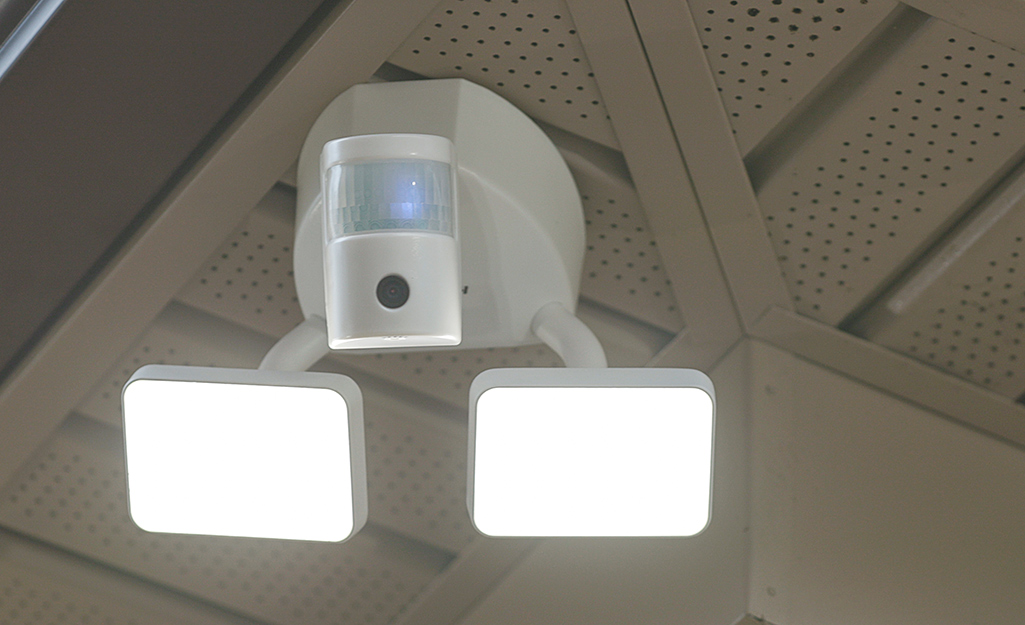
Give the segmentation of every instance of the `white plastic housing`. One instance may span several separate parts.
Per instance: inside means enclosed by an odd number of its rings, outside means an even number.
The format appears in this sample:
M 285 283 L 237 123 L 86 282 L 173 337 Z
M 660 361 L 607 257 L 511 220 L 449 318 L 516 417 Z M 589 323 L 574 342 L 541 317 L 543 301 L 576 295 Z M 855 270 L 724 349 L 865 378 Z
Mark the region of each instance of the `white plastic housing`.
M 470 401 L 468 505 L 471 518 L 478 531 L 490 536 L 689 536 L 702 532 L 710 518 L 715 399 L 711 381 L 699 371 L 680 369 L 495 369 L 482 372 L 471 385 Z
M 325 251 L 328 337 L 330 349 L 443 346 L 459 344 L 461 335 L 461 317 L 458 274 L 458 254 L 454 237 L 420 232 L 376 232 L 357 236 L 339 238 L 329 242 Z M 409 300 L 399 308 L 387 308 L 378 301 L 375 290 L 382 279 L 393 275 L 402 277 L 409 285 Z
M 461 343 L 460 269 L 452 142 L 441 136 L 411 134 L 378 134 L 342 138 L 325 143 L 321 158 L 321 177 L 323 189 L 325 306 L 329 344 L 331 349 L 445 346 Z M 378 286 L 385 277 L 398 277 L 408 289 L 408 299 L 402 298 L 397 306 L 389 306 L 378 297 Z
M 367 503 L 361 392 L 352 380 L 342 375 L 156 365 L 140 367 L 124 387 L 122 395 L 129 507 L 131 518 L 141 529 L 156 532 L 343 542 L 357 532 L 367 520 Z
M 461 263 L 460 301 L 462 314 L 462 349 L 511 346 L 538 343 L 530 325 L 537 311 L 550 302 L 559 302 L 569 311 L 575 311 L 585 245 L 583 210 L 575 183 L 560 153 L 536 123 L 504 99 L 482 87 L 461 79 L 447 79 L 358 85 L 339 96 L 323 112 L 311 129 L 299 158 L 295 253 L 294 257 L 297 292 L 305 316 L 327 317 L 324 275 L 324 207 L 321 189 L 321 156 L 325 145 L 339 138 L 394 133 L 434 135 L 452 140 L 457 155 L 456 182 L 459 210 L 457 231 Z M 387 346 L 403 348 L 407 344 L 390 342 Z

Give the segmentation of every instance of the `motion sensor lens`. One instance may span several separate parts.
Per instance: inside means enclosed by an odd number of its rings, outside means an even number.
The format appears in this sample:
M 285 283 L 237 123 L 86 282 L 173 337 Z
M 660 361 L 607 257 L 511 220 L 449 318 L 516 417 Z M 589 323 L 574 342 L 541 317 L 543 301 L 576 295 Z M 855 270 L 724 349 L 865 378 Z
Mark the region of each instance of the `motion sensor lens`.
M 402 306 L 407 302 L 410 293 L 409 286 L 405 279 L 397 275 L 390 275 L 383 278 L 377 286 L 376 292 L 378 300 L 382 306 L 392 309 L 396 309 Z

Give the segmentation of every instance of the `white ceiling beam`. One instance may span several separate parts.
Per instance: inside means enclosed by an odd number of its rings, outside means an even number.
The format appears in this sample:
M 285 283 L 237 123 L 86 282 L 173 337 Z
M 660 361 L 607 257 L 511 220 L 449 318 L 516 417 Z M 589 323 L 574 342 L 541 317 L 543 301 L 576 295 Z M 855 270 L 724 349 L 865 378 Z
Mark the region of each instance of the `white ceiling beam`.
M 1025 407 L 1012 400 L 883 347 L 819 322 L 786 310 L 773 308 L 769 310 L 752 328 L 751 335 L 829 369 L 846 375 L 867 385 L 893 394 L 905 400 L 1016 445 L 1025 447 Z
M 366 81 L 432 9 L 435 3 L 412 0 L 354 0 L 339 6 L 222 136 L 189 175 L 175 189 L 119 255 L 0 389 L 0 484 L 5 483 L 89 390 L 130 346 L 245 215 L 294 162 L 309 127 L 330 100 L 350 85 Z
M 740 315 L 745 326 L 750 325 L 770 306 L 792 310 L 793 304 L 783 279 L 750 181 L 717 86 L 707 62 L 697 28 L 686 3 L 679 0 L 629 0 L 629 6 L 684 160 Z
M 692 186 L 690 178 L 627 5 L 621 0 L 569 0 L 568 4 L 638 193 L 688 329 L 685 353 L 687 362 L 715 362 L 741 337 L 742 331 L 737 312 Z

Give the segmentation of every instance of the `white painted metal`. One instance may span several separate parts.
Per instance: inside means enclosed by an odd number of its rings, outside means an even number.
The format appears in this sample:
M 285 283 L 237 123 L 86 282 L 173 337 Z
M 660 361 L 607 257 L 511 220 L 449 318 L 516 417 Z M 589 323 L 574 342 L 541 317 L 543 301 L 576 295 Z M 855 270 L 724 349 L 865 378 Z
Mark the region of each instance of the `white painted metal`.
M 137 529 L 128 518 L 125 502 L 124 464 L 116 431 L 73 417 L 0 494 L 0 521 L 4 526 L 101 561 L 206 600 L 236 612 L 274 623 L 333 623 L 340 619 L 385 623 L 397 613 L 450 561 L 448 553 L 368 527 L 346 543 L 328 545 L 305 542 L 150 534 Z
M 11 625 L 26 623 L 111 623 L 213 625 L 248 625 L 253 621 L 189 598 L 153 584 L 78 557 L 55 547 L 3 530 L 0 539 L 0 622 Z
M 799 312 L 830 324 L 837 324 L 874 294 L 880 283 L 891 278 L 978 198 L 978 191 L 1003 175 L 1025 141 L 1025 108 L 1021 101 L 1020 67 L 1025 65 L 1025 56 L 934 19 L 888 64 L 878 69 L 859 92 L 846 101 L 796 154 L 779 154 L 776 159 L 791 158 L 761 188 L 758 196 L 780 263 Z
M 624 156 L 645 209 L 690 335 L 695 338 L 689 344 L 692 360 L 714 363 L 741 335 L 740 321 L 711 239 L 707 230 L 676 141 L 628 7 L 618 1 L 586 2 L 571 0 L 568 4 L 573 11 L 585 48 L 605 97 Z
M 914 269 L 901 286 L 882 300 L 881 305 L 857 325 L 857 332 L 873 341 L 1016 400 L 1025 390 L 1022 362 L 1025 358 L 1025 303 L 1023 277 L 1025 273 L 1025 213 L 1022 209 L 1025 180 L 1018 173 L 1007 187 L 990 200 L 924 263 Z
M 132 374 L 140 367 L 147 364 L 161 364 L 255 368 L 263 355 L 271 347 L 271 340 L 237 325 L 178 304 L 172 304 L 163 310 L 146 331 L 75 408 L 77 412 L 117 428 L 121 428 L 122 418 L 120 404 L 121 390 Z
M 123 597 L 95 596 L 73 585 L 57 582 L 47 576 L 5 564 L 0 564 L 0 623 L 10 624 L 27 623 L 95 622 L 110 625 L 138 625 L 142 623 L 167 624 L 180 622 L 175 616 L 150 612 L 133 605 L 125 603 Z
M 820 3 L 793 0 L 759 3 L 736 3 L 713 0 L 688 0 L 705 53 L 742 154 L 747 154 L 800 102 L 812 92 L 827 76 L 897 4 L 892 0 L 843 0 Z
M 1025 517 L 1025 455 L 1022 451 L 975 432 L 786 353 L 757 343 L 752 345 L 753 543 L 750 612 L 776 623 L 799 625 L 830 622 L 895 624 L 913 622 L 958 625 L 968 622 L 992 623 L 1017 621 L 1025 606 L 1025 597 L 1019 591 L 1025 575 L 1025 547 L 1019 537 Z
M 893 394 L 927 409 L 1021 446 L 1025 446 L 1025 407 L 1013 400 L 886 348 L 806 317 L 779 309 L 770 309 L 751 330 L 751 335 L 867 385 Z
M 672 286 L 643 208 L 631 182 L 614 171 L 604 170 L 589 162 L 577 164 L 571 156 L 569 163 L 581 194 L 586 224 L 587 244 L 580 290 L 581 295 L 640 320 L 671 332 L 678 332 L 683 324 L 680 311 L 673 295 Z
M 919 10 L 955 25 L 967 31 L 975 33 L 1020 52 L 1025 52 L 1025 17 L 1017 0 L 976 0 L 972 5 L 972 10 L 966 11 L 959 0 L 902 0 L 907 4 Z
M 176 299 L 188 305 L 274 337 L 282 336 L 304 319 L 298 306 L 293 275 L 293 225 L 295 202 L 295 191 L 279 185 L 271 189 L 207 260 L 177 295 Z
M 774 255 L 742 157 L 730 135 L 730 125 L 721 101 L 715 94 L 715 84 L 706 64 L 696 28 L 686 7 L 673 0 L 632 0 L 630 7 L 681 151 L 708 230 L 712 238 L 737 311 L 746 328 L 770 306 L 789 308 L 792 303 L 778 266 L 773 261 Z
M 495 91 L 532 117 L 616 149 L 618 144 L 574 23 L 564 0 L 533 0 L 529 2 L 492 2 L 488 0 L 444 0 L 389 59 L 390 63 L 430 78 L 465 78 Z

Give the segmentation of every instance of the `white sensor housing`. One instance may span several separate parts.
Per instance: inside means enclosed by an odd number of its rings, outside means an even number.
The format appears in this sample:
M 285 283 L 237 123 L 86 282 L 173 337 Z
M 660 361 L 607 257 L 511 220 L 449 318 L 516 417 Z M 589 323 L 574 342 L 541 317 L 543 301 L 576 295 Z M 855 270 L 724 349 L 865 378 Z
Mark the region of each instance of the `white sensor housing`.
M 572 313 L 576 307 L 585 246 L 584 221 L 579 192 L 559 150 L 532 119 L 495 93 L 464 79 L 444 79 L 356 85 L 335 99 L 312 126 L 300 155 L 298 167 L 294 271 L 298 299 L 305 317 L 329 319 L 332 349 L 358 347 L 360 351 L 509 347 L 540 342 L 530 327 L 538 311 L 554 301 Z M 385 138 L 367 139 L 367 135 L 389 135 L 395 133 L 431 136 L 420 141 L 416 158 L 452 163 L 459 210 L 452 237 L 421 229 L 379 231 L 331 244 L 338 237 L 326 235 L 324 172 L 321 160 L 328 148 L 327 164 L 355 158 L 394 158 L 410 141 L 387 147 Z M 419 286 L 409 275 L 410 299 L 402 309 L 382 310 L 374 291 L 386 271 L 423 271 L 415 279 L 437 280 L 436 286 Z M 450 329 L 441 329 L 440 319 L 455 323 L 455 315 L 439 312 L 450 305 L 448 282 L 454 273 L 440 269 L 450 256 L 444 251 L 454 239 L 461 259 L 456 293 L 462 322 Z M 457 159 L 427 147 L 442 137 L 452 142 Z M 349 288 L 339 288 L 337 276 L 326 282 L 327 271 L 346 271 Z M 391 244 L 405 247 L 405 261 L 387 248 Z M 344 291 L 363 293 L 356 301 L 345 300 Z M 384 266 L 386 262 L 410 262 L 409 266 Z M 324 285 L 333 284 L 336 294 L 328 293 Z M 325 262 L 325 251 L 334 258 Z M 428 301 L 413 302 L 423 295 Z
M 320 159 L 324 208 L 324 264 L 326 311 L 329 345 L 331 349 L 451 346 L 461 342 L 460 268 L 454 173 L 455 154 L 452 142 L 445 137 L 417 134 L 380 134 L 349 137 L 326 142 Z

